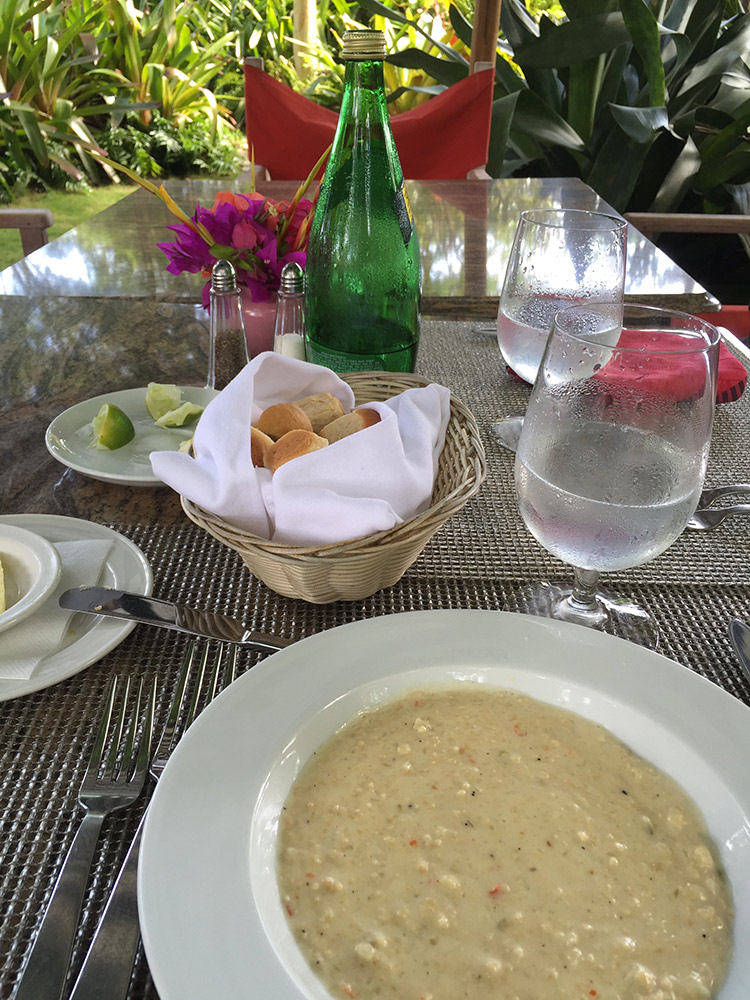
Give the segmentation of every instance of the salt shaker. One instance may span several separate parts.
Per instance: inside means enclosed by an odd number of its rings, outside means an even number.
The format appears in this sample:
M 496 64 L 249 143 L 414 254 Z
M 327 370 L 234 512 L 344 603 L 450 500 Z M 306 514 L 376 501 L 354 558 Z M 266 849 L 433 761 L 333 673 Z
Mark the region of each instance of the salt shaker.
M 250 360 L 240 300 L 240 293 L 233 264 L 226 260 L 220 260 L 213 266 L 210 294 L 210 330 L 209 363 L 207 387 L 222 390 Z
M 275 321 L 273 351 L 306 361 L 305 336 L 304 289 L 304 272 L 297 262 L 289 262 L 282 267 Z

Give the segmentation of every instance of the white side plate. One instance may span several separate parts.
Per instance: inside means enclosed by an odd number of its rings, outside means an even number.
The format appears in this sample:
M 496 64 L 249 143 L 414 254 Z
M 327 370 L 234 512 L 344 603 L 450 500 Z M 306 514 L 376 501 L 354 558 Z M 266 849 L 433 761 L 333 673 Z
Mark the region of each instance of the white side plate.
M 18 680 L 0 678 L 0 701 L 7 700 L 49 687 L 79 672 L 95 662 L 118 645 L 134 628 L 136 624 L 85 614 L 74 614 L 70 621 L 65 639 L 60 649 L 45 659 L 28 679 Z M 108 527 L 81 519 L 43 514 L 0 515 L 0 525 L 15 525 L 39 534 L 51 542 L 73 541 L 85 539 L 102 539 L 114 542 L 102 574 L 101 585 L 151 595 L 153 580 L 150 565 L 141 551 L 133 542 Z
M 145 406 L 146 387 L 109 392 L 78 403 L 64 411 L 49 425 L 45 437 L 46 449 L 62 464 L 91 478 L 123 485 L 150 487 L 163 485 L 152 471 L 149 455 L 153 450 L 177 450 L 182 442 L 190 438 L 196 426 L 195 422 L 185 427 L 163 428 L 157 427 Z M 112 403 L 124 411 L 131 419 L 136 431 L 135 438 L 128 444 L 113 451 L 101 450 L 92 446 L 92 421 L 104 403 Z M 217 394 L 216 390 L 195 386 L 182 387 L 184 401 L 193 402 L 205 407 Z

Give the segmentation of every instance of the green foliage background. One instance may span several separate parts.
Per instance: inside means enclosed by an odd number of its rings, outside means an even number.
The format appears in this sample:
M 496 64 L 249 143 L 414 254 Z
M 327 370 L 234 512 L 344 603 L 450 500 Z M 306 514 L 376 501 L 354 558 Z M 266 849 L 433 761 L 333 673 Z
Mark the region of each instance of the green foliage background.
M 386 31 L 389 54 L 385 75 L 394 113 L 419 103 L 468 72 L 473 0 L 409 3 L 397 0 L 320 0 L 304 69 L 293 29 L 292 0 L 0 0 L 0 199 L 9 200 L 28 189 L 99 183 L 107 179 L 90 151 L 103 151 L 143 175 L 202 173 L 227 174 L 237 170 L 244 152 L 242 59 L 247 53 L 263 56 L 268 72 L 325 104 L 337 106 L 342 85 L 342 68 L 336 56 L 344 30 L 369 24 Z M 618 209 L 750 211 L 750 17 L 739 0 L 503 0 L 489 168 L 493 176 L 564 175 L 581 177 Z
M 227 174 L 237 170 L 244 154 L 244 106 L 242 62 L 245 55 L 263 56 L 268 72 L 327 106 L 339 106 L 343 72 L 336 56 L 344 30 L 370 24 L 386 31 L 391 52 L 415 47 L 429 53 L 450 42 L 464 62 L 469 49 L 454 33 L 448 1 L 414 3 L 386 0 L 377 13 L 355 0 L 322 0 L 317 5 L 316 43 L 306 51 L 313 71 L 301 73 L 293 26 L 293 0 L 83 0 L 0 0 L 0 201 L 11 201 L 27 190 L 74 189 L 119 178 L 112 170 L 106 175 L 90 153 L 103 150 L 144 176 L 192 173 Z M 392 64 L 386 67 L 387 86 L 392 95 L 394 114 L 429 98 L 438 85 L 427 69 Z M 529 0 L 533 15 L 563 16 L 558 0 Z M 473 0 L 457 0 L 455 8 L 464 19 L 473 16 Z M 388 11 L 404 11 L 409 21 L 389 21 Z

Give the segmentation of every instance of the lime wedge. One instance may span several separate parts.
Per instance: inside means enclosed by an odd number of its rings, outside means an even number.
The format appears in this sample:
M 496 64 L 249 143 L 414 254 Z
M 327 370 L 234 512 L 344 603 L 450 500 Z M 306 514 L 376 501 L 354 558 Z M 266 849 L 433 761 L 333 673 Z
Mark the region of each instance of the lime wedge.
M 162 427 L 180 427 L 193 421 L 199 417 L 202 413 L 204 408 L 200 405 L 189 402 L 185 402 L 177 408 L 166 412 L 155 421 L 156 425 Z
M 121 409 L 113 404 L 105 403 L 100 409 L 93 422 L 94 439 L 93 443 L 97 449 L 115 450 L 130 442 L 135 437 L 135 431 L 132 421 Z
M 182 390 L 174 384 L 161 384 L 152 382 L 148 384 L 145 400 L 145 404 L 152 418 L 156 421 L 169 412 L 178 409 L 182 402 Z

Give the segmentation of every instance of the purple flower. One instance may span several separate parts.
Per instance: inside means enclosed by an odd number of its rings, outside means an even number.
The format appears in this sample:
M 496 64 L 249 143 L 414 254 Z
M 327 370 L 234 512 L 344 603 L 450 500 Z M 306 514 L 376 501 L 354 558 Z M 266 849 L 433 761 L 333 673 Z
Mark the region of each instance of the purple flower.
M 296 261 L 304 268 L 306 261 L 306 230 L 302 228 L 309 219 L 313 205 L 306 199 L 300 200 L 291 214 L 289 204 L 255 194 L 241 195 L 223 192 L 217 198 L 212 209 L 205 209 L 198 203 L 193 219 L 203 229 L 201 234 L 185 223 L 167 227 L 176 234 L 174 242 L 156 244 L 169 259 L 167 270 L 171 273 L 201 273 L 209 279 L 215 261 L 225 256 L 234 264 L 239 283 L 249 288 L 253 301 L 266 301 L 278 290 L 282 268 L 288 261 Z M 204 306 L 209 307 L 210 280 L 204 287 L 202 297 Z

